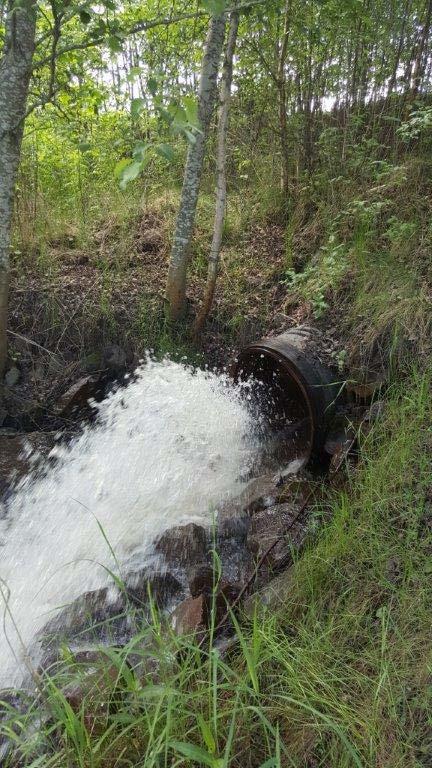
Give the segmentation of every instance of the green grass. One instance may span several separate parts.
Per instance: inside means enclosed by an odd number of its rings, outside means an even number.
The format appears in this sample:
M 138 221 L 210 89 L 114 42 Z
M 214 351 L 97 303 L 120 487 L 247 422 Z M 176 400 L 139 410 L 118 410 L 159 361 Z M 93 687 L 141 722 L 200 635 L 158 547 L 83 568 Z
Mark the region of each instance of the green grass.
M 351 471 L 345 491 L 333 494 L 323 511 L 325 521 L 315 543 L 311 544 L 280 583 L 279 595 L 286 595 L 265 609 L 259 599 L 249 618 L 244 615 L 236 626 L 237 643 L 224 658 L 214 646 L 200 651 L 191 638 L 174 638 L 157 615 L 123 648 L 101 650 L 99 670 L 84 684 L 85 698 L 74 710 L 64 695 L 65 688 L 85 676 L 86 668 L 65 650 L 63 661 L 44 680 L 43 695 L 24 716 L 11 708 L 0 730 L 13 735 L 22 766 L 97 768 L 206 765 L 211 767 L 330 766 L 337 768 L 420 768 L 426 766 L 430 749 L 432 691 L 430 627 L 432 533 L 431 529 L 432 409 L 429 396 L 432 374 L 413 371 L 409 380 L 390 391 L 383 418 L 363 440 L 360 465 Z M 36 731 L 29 726 L 35 718 L 42 724 Z M 149 663 L 150 657 L 158 661 L 157 674 Z M 4 768 L 18 764 L 8 757 Z
M 7 704 L 0 731 L 14 743 L 14 754 L 4 759 L 5 768 L 128 768 L 202 765 L 239 768 L 425 768 L 430 763 L 432 712 L 430 619 L 432 558 L 432 455 L 430 250 L 432 245 L 430 159 L 413 153 L 384 162 L 380 145 L 353 143 L 345 163 L 340 163 L 338 131 L 320 144 L 320 158 L 313 176 L 300 176 L 288 207 L 280 205 L 278 157 L 270 141 L 260 150 L 232 136 L 227 216 L 214 318 L 221 344 L 240 344 L 274 328 L 274 313 L 306 310 L 313 322 L 336 325 L 342 354 L 352 372 L 382 374 L 391 384 L 383 418 L 362 441 L 360 466 L 350 472 L 345 489 L 332 495 L 316 515 L 324 522 L 317 537 L 276 588 L 285 597 L 240 618 L 235 647 L 223 658 L 213 645 L 200 651 L 191 638 L 175 638 L 156 614 L 124 648 L 102 649 L 97 673 L 90 677 L 65 647 L 62 661 L 44 678 L 41 696 L 32 700 L 26 714 Z M 165 323 L 160 284 L 152 281 L 166 265 L 179 196 L 181 164 L 170 170 L 156 167 L 123 194 L 114 186 L 112 172 L 117 158 L 112 150 L 113 127 L 107 119 L 90 155 L 83 155 L 43 124 L 39 147 L 26 145 L 16 217 L 14 263 L 22 289 L 32 269 L 43 280 L 56 281 L 62 263 L 75 249 L 89 255 L 102 279 L 99 296 L 62 313 L 49 294 L 41 305 L 40 328 L 56 328 L 42 343 L 54 349 L 60 336 L 77 357 L 112 339 L 142 353 L 147 348 L 179 357 L 196 355 L 186 326 L 174 332 Z M 202 295 L 214 210 L 213 177 L 207 168 L 199 204 L 190 268 L 190 291 L 195 305 Z M 163 237 L 161 260 L 152 274 L 144 257 L 141 268 L 136 249 L 140 223 L 149 211 Z M 85 698 L 73 709 L 63 691 L 84 679 Z M 127 289 L 131 262 L 142 293 L 132 302 Z M 64 340 L 65 317 L 74 319 L 78 341 L 70 328 Z M 31 337 L 36 332 L 32 324 L 20 329 Z

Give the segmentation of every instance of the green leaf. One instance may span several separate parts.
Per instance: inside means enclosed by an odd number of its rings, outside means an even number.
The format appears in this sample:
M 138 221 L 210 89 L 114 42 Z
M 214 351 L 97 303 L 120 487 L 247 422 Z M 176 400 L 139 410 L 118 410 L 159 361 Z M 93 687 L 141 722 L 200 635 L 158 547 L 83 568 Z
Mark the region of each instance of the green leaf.
M 173 741 L 169 746 L 183 756 L 201 765 L 205 765 L 211 768 L 222 768 L 223 764 L 223 760 L 215 757 L 204 750 L 202 748 L 190 743 Z
M 79 11 L 79 17 L 82 23 L 86 25 L 90 23 L 92 18 L 91 14 L 87 10 L 83 9 Z
M 82 141 L 78 143 L 78 149 L 82 152 L 86 152 L 90 150 L 92 148 L 90 143 L 86 141 Z
M 186 113 L 185 109 L 181 106 L 177 104 L 170 104 L 166 110 L 172 121 L 173 127 L 174 125 L 181 129 L 188 122 Z
M 130 158 L 122 158 L 116 165 L 114 171 L 114 175 L 116 179 L 119 179 L 123 171 L 131 162 Z
M 166 159 L 170 163 L 174 161 L 175 157 L 175 151 L 170 145 L 166 144 L 160 144 L 155 147 L 155 152 L 160 156 Z
M 253 688 L 256 694 L 259 694 L 259 683 L 256 666 L 256 661 L 252 652 L 236 618 L 232 611 L 228 606 L 229 613 L 238 637 L 252 683 Z
M 188 123 L 195 128 L 199 130 L 200 128 L 200 123 L 198 115 L 198 104 L 196 99 L 191 96 L 186 96 L 183 100 L 184 109 Z
M 227 5 L 226 0 L 202 0 L 202 4 L 203 8 L 213 15 L 221 15 L 224 11 Z
M 210 754 L 214 755 L 216 751 L 216 743 L 208 723 L 206 722 L 201 714 L 198 714 L 197 718 L 203 739 L 205 743 Z
M 144 98 L 134 98 L 131 102 L 131 114 L 133 119 L 137 119 L 141 113 L 142 113 L 146 106 Z
M 108 43 L 109 47 L 111 53 L 118 53 L 122 52 L 123 48 L 121 40 L 116 36 L 115 35 L 111 35 L 108 39 Z
M 134 159 L 141 161 L 143 161 L 147 150 L 149 146 L 147 143 L 140 141 L 139 142 L 138 141 L 133 149 L 133 150 L 132 154 Z
M 182 132 L 190 144 L 192 145 L 196 143 L 196 137 L 194 133 L 190 130 L 186 128 L 182 130 Z
M 132 181 L 136 179 L 144 168 L 144 162 L 136 160 L 135 161 L 131 161 L 123 168 L 118 177 L 120 189 L 125 190 L 128 184 Z
M 155 96 L 157 92 L 158 86 L 158 82 L 156 78 L 152 77 L 148 79 L 147 84 L 149 90 L 153 97 L 154 96 Z
M 140 67 L 131 67 L 131 68 L 127 76 L 127 80 L 132 83 L 142 72 L 142 68 Z

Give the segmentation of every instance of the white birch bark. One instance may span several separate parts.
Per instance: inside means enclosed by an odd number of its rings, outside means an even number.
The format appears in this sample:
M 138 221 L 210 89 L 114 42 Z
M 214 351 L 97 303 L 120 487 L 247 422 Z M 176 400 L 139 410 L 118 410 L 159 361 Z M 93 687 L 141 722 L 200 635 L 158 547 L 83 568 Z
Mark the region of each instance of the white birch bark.
M 208 268 L 206 288 L 202 307 L 196 319 L 194 330 L 196 335 L 200 334 L 212 307 L 216 284 L 223 233 L 223 229 L 225 217 L 227 192 L 226 173 L 226 144 L 229 120 L 229 111 L 233 71 L 233 61 L 237 38 L 239 22 L 239 12 L 231 12 L 228 36 L 224 60 L 220 90 L 220 101 L 218 119 L 217 165 L 216 188 L 216 200 L 213 236 L 208 261 Z
M 13 198 L 20 156 L 23 128 L 35 42 L 36 15 L 34 6 L 29 2 L 22 6 L 13 9 L 10 3 L 6 24 L 6 34 L 0 64 L 0 378 L 3 374 L 6 362 L 7 346 L 6 336 L 8 307 L 9 267 L 13 203 Z
M 217 78 L 225 34 L 225 13 L 211 17 L 203 59 L 200 79 L 198 101 L 198 113 L 201 129 L 194 144 L 190 145 L 187 157 L 180 204 L 172 246 L 166 291 L 168 314 L 169 319 L 175 322 L 183 315 L 185 307 L 188 257 L 194 224 L 207 137 L 217 94 Z

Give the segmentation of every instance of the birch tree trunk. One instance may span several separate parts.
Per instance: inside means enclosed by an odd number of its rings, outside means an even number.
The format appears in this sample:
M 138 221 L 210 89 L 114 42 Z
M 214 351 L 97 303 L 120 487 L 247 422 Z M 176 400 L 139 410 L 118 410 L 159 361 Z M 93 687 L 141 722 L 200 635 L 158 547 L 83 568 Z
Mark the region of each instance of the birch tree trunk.
M 225 53 L 220 90 L 220 101 L 218 123 L 217 168 L 215 217 L 213 234 L 208 263 L 207 283 L 203 303 L 195 323 L 194 330 L 195 336 L 200 334 L 212 307 L 217 277 L 220 251 L 222 242 L 226 205 L 227 190 L 226 177 L 226 143 L 229 119 L 229 111 L 233 70 L 233 59 L 236 45 L 239 23 L 239 13 L 235 11 L 231 13 L 227 44 Z
M 4 44 L 0 64 L 0 377 L 3 376 L 6 362 L 7 346 L 6 332 L 7 328 L 10 247 L 14 192 L 19 163 L 26 107 L 35 42 L 36 13 L 30 1 L 12 10 L 12 3 L 9 3 Z
M 203 59 L 200 79 L 198 101 L 198 110 L 201 132 L 197 134 L 195 143 L 190 145 L 187 157 L 181 197 L 171 253 L 166 292 L 169 319 L 175 322 L 183 315 L 185 307 L 188 257 L 193 230 L 207 137 L 217 94 L 217 79 L 225 34 L 225 13 L 211 17 Z
M 285 70 L 287 56 L 289 28 L 291 13 L 291 0 L 287 0 L 285 7 L 283 35 L 281 45 L 279 57 L 277 78 L 278 86 L 278 100 L 279 124 L 281 148 L 281 189 L 285 202 L 288 198 L 289 192 L 289 147 L 288 134 L 287 111 L 286 77 Z

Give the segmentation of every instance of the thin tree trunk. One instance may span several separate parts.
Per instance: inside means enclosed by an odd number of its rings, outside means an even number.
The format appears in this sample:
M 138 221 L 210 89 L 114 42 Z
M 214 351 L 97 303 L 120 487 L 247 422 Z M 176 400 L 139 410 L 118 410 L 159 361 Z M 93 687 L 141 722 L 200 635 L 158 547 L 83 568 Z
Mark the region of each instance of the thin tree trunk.
M 194 224 L 207 137 L 217 94 L 217 78 L 225 34 L 225 14 L 219 14 L 211 18 L 203 59 L 200 79 L 198 103 L 198 113 L 201 131 L 196 137 L 196 143 L 189 145 L 180 204 L 171 252 L 166 291 L 168 318 L 175 323 L 184 314 L 186 299 L 187 266 Z
M 289 192 L 289 147 L 288 134 L 287 111 L 286 78 L 285 72 L 288 44 L 288 37 L 291 12 L 291 0 L 286 0 L 284 19 L 284 24 L 282 40 L 279 57 L 277 79 L 278 84 L 279 108 L 279 124 L 281 148 L 281 190 L 285 201 L 287 200 Z
M 5 38 L 0 65 L 0 377 L 4 373 L 7 350 L 6 332 L 7 324 L 11 234 L 14 192 L 19 163 L 26 107 L 35 42 L 36 14 L 30 2 L 13 9 L 10 2 L 7 18 Z
M 405 40 L 405 30 L 411 7 L 411 0 L 407 0 L 404 10 L 398 44 L 395 56 L 391 75 L 388 86 L 387 95 L 387 99 L 390 98 L 396 86 L 399 67 L 404 46 Z
M 220 90 L 220 102 L 218 124 L 217 171 L 216 204 L 213 237 L 208 262 L 208 270 L 205 294 L 202 306 L 195 323 L 194 330 L 195 336 L 200 334 L 212 307 L 217 277 L 220 251 L 222 242 L 226 205 L 227 190 L 226 179 L 226 145 L 229 117 L 229 110 L 233 70 L 233 60 L 237 38 L 239 22 L 239 13 L 234 11 L 231 15 Z
M 309 33 L 308 47 L 307 68 L 307 83 L 305 91 L 304 114 L 304 144 L 305 166 L 306 169 L 309 173 L 312 169 L 314 162 L 313 154 L 314 150 L 313 142 L 312 111 L 312 91 L 313 87 L 312 78 L 312 37 Z
M 426 66 L 426 59 L 424 55 L 427 49 L 428 41 L 430 32 L 432 17 L 432 0 L 428 0 L 425 12 L 425 20 L 423 26 L 421 35 L 418 43 L 414 67 L 412 82 L 412 97 L 416 98 L 419 92 L 422 82 Z

